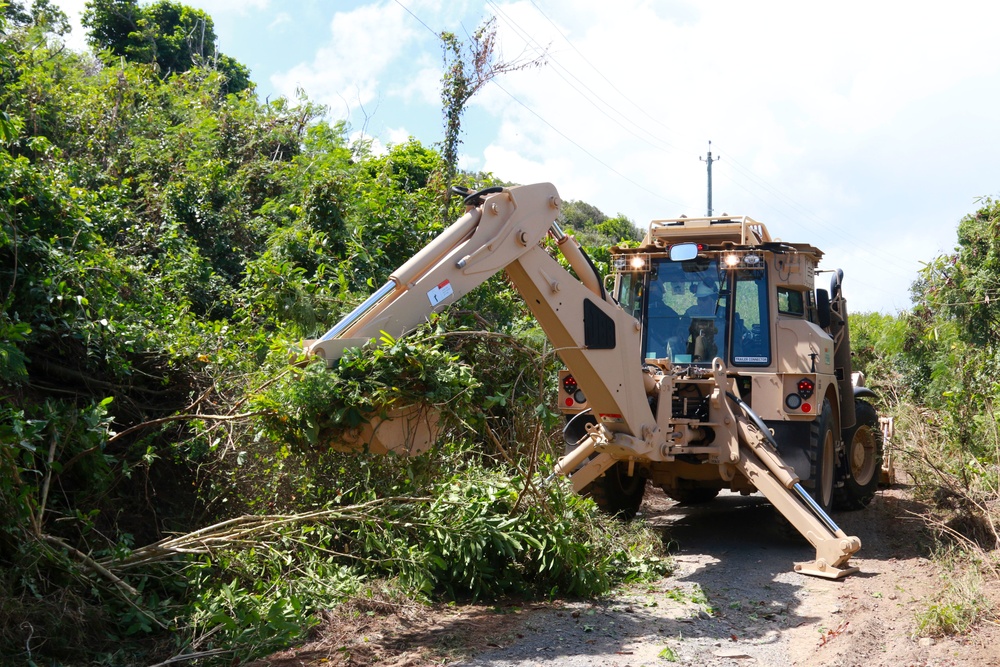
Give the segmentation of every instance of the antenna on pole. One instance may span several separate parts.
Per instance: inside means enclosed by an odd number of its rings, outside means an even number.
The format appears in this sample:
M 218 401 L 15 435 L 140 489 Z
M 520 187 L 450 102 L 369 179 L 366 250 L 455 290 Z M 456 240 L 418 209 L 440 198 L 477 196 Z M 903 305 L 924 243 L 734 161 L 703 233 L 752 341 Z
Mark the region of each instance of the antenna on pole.
M 711 151 L 711 141 L 709 141 L 709 147 L 707 157 L 700 157 L 698 159 L 707 163 L 707 216 L 712 217 L 712 163 L 721 159 L 721 157 L 717 157 L 713 159 Z

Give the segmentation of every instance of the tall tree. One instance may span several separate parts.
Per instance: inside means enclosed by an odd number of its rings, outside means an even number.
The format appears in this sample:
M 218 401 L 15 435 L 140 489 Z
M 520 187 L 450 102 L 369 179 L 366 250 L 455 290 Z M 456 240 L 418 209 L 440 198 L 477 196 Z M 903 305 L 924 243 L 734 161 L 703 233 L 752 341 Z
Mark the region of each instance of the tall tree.
M 217 51 L 213 20 L 206 12 L 169 0 L 161 0 L 149 6 L 140 6 L 137 0 L 88 0 L 82 21 L 89 30 L 88 40 L 95 48 L 108 50 L 114 55 L 135 62 L 153 64 L 163 77 L 199 66 L 215 68 L 227 77 L 226 92 L 238 92 L 251 86 L 248 69 L 232 58 Z
M 442 100 L 445 129 L 443 148 L 445 199 L 457 172 L 458 149 L 460 144 L 461 118 L 470 99 L 488 83 L 501 74 L 540 66 L 545 63 L 545 52 L 530 60 L 517 59 L 509 62 L 496 52 L 496 17 L 491 17 L 482 24 L 472 36 L 470 43 L 464 45 L 452 32 L 442 32 L 440 36 L 444 50 L 445 71 L 442 80 Z
M 961 323 L 960 335 L 964 343 L 977 347 L 993 346 L 1000 335 L 1000 202 L 986 197 L 977 213 L 965 216 L 960 222 L 957 231 L 958 243 L 953 253 L 940 256 L 925 266 L 921 273 L 921 279 L 913 286 L 917 302 L 929 307 L 939 317 Z
M 24 1 L 19 0 L 9 0 L 1 11 L 11 26 L 17 28 L 40 27 L 45 31 L 60 35 L 64 35 L 70 31 L 70 25 L 67 15 L 58 7 L 53 5 L 51 0 L 34 0 L 26 10 Z

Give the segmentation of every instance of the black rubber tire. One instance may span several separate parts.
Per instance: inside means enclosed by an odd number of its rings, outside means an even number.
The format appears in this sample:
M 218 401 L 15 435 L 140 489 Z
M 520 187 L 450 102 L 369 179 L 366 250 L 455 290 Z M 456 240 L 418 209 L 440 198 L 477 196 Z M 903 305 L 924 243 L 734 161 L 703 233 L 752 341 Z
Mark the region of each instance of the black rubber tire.
M 615 464 L 600 477 L 593 481 L 582 490 L 582 495 L 591 498 L 601 510 L 610 515 L 625 521 L 629 521 L 635 517 L 642 502 L 647 484 L 647 479 L 639 474 L 628 476 L 628 462 L 620 462 Z
M 810 426 L 810 439 L 808 452 L 810 463 L 810 478 L 801 482 L 802 486 L 812 497 L 823 510 L 829 513 L 833 505 L 835 474 L 836 476 L 836 456 L 832 409 L 828 400 L 824 399 L 820 413 Z
M 844 454 L 838 468 L 838 479 L 843 482 L 834 492 L 834 508 L 840 510 L 860 510 L 867 506 L 875 496 L 879 482 L 884 453 L 883 435 L 880 427 L 878 415 L 874 407 L 866 401 L 855 399 L 856 425 L 844 431 Z
M 722 490 L 717 488 L 693 487 L 679 487 L 681 488 L 663 489 L 666 495 L 680 504 L 685 505 L 696 505 L 708 503 L 716 498 Z

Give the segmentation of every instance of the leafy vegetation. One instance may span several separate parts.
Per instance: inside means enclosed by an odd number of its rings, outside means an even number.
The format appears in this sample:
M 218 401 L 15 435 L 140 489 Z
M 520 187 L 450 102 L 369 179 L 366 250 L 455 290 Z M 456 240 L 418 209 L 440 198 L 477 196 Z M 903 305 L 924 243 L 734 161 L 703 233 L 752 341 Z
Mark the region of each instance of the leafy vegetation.
M 105 50 L 114 58 L 123 57 L 132 62 L 153 64 L 155 70 L 164 76 L 188 71 L 197 66 L 211 67 L 223 73 L 226 79 L 223 87 L 226 92 L 240 92 L 251 85 L 247 68 L 230 57 L 217 51 L 213 20 L 206 12 L 169 0 L 160 0 L 148 6 L 140 6 L 137 0 L 88 0 L 83 17 L 83 25 L 88 28 L 89 41 L 96 50 Z
M 591 595 L 665 570 L 655 539 L 640 527 L 612 523 L 559 482 L 541 486 L 537 472 L 558 453 L 552 374 L 559 361 L 504 278 L 496 276 L 452 311 L 410 337 L 346 356 L 333 370 L 296 358 L 300 341 L 319 335 L 442 229 L 441 186 L 455 162 L 413 139 L 377 155 L 306 98 L 260 102 L 245 69 L 217 52 L 210 16 L 177 3 L 91 0 L 86 16 L 98 57 L 61 48 L 66 17 L 46 0 L 5 5 L 0 23 L 0 608 L 0 654 L 27 664 L 103 661 L 109 664 L 145 664 L 195 652 L 224 662 L 257 656 L 302 637 L 321 610 L 374 587 L 421 599 L 494 597 L 508 594 Z M 852 315 L 856 362 L 897 422 L 898 441 L 942 537 L 969 552 L 984 576 L 997 577 L 1000 438 L 995 407 L 1000 399 L 1000 240 L 1000 203 L 989 199 L 959 224 L 956 250 L 929 263 L 914 286 L 915 307 L 902 315 Z M 327 446 L 336 432 L 355 427 L 372 412 L 411 401 L 446 406 L 446 428 L 432 452 L 412 459 L 341 454 Z M 585 202 L 568 202 L 562 214 L 600 267 L 609 244 L 634 242 L 639 233 L 625 216 L 610 218 Z M 917 620 L 927 633 L 962 631 L 988 611 L 958 589 Z M 456 180 L 474 189 L 499 183 L 491 174 L 457 173 Z M 445 40 L 446 51 L 459 66 L 461 45 Z M 446 118 L 462 114 L 446 102 Z
M 967 555 L 956 549 L 945 549 L 936 560 L 943 565 L 941 589 L 927 607 L 917 612 L 915 635 L 941 637 L 939 636 L 965 634 L 977 623 L 989 615 L 991 608 L 989 600 L 983 596 L 984 584 L 983 577 L 976 563 L 969 563 Z
M 558 362 L 511 288 L 498 276 L 465 299 L 464 306 L 407 338 L 347 356 L 332 370 L 296 358 L 300 340 L 318 336 L 441 230 L 441 155 L 413 139 L 377 155 L 307 99 L 259 102 L 243 67 L 217 52 L 210 16 L 177 3 L 91 0 L 86 18 L 98 56 L 68 52 L 57 40 L 66 18 L 48 2 L 7 5 L 0 44 L 0 572 L 0 655 L 19 664 L 149 664 L 185 654 L 226 662 L 257 656 L 297 640 L 316 622 L 317 612 L 374 587 L 425 600 L 527 595 L 594 595 L 619 582 L 654 576 L 667 566 L 651 533 L 609 521 L 558 481 L 543 487 L 537 471 L 555 455 L 551 373 Z M 434 451 L 413 459 L 342 454 L 327 447 L 336 431 L 356 426 L 372 412 L 413 401 L 446 406 L 446 428 Z M 462 183 L 478 189 L 497 182 L 490 174 L 457 174 Z M 618 241 L 597 231 L 593 243 Z

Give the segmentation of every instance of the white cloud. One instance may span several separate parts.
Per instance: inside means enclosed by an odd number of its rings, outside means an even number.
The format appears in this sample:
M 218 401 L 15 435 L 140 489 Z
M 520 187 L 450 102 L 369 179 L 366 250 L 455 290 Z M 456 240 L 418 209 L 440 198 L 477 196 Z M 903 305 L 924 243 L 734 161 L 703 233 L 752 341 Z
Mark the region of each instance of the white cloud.
M 398 128 L 389 128 L 383 133 L 387 138 L 389 144 L 396 145 L 406 143 L 413 134 L 404 127 L 400 127 Z
M 956 0 L 931 12 L 912 5 L 844 0 L 833 5 L 786 0 L 736 1 L 562 0 L 499 2 L 423 0 L 354 0 L 332 16 L 327 37 L 310 58 L 269 78 L 280 94 L 293 95 L 297 86 L 322 103 L 386 145 L 404 140 L 402 127 L 428 145 L 440 137 L 441 46 L 431 33 L 448 29 L 463 37 L 487 15 L 496 15 L 501 56 L 515 60 L 549 44 L 550 63 L 542 68 L 510 73 L 476 94 L 465 114 L 461 165 L 488 170 L 507 181 L 552 181 L 565 199 L 584 199 L 610 214 L 622 212 L 643 226 L 650 218 L 705 213 L 707 140 L 713 140 L 714 209 L 761 218 L 782 239 L 814 243 L 825 250 L 830 264 L 843 266 L 863 294 L 849 293 L 853 309 L 909 303 L 906 290 L 919 264 L 952 245 L 956 220 L 975 208 L 974 197 L 997 194 L 1000 172 L 990 151 L 1000 140 L 994 109 L 1000 106 L 1000 48 L 992 32 L 1000 20 L 1000 5 Z M 203 0 L 209 10 L 236 12 L 237 0 Z M 279 39 L 295 39 L 294 30 L 274 30 L 267 49 L 281 49 Z M 259 0 L 250 7 L 285 8 Z M 81 9 L 84 0 L 62 0 Z
M 250 10 L 262 11 L 268 9 L 270 5 L 270 0 L 197 0 L 193 1 L 189 0 L 190 4 L 195 5 L 203 9 L 214 18 L 217 14 L 226 13 L 235 13 L 243 15 L 248 14 Z
M 482 163 L 481 157 L 466 154 L 461 152 L 458 156 L 458 167 L 463 170 L 470 171 L 478 171 Z
M 401 104 L 427 104 L 436 106 L 440 104 L 441 94 L 441 80 L 442 70 L 440 64 L 431 65 L 428 58 L 423 57 L 420 62 L 425 63 L 416 74 L 407 80 L 400 86 L 391 88 L 389 92 L 392 96 L 401 98 Z
M 833 264 L 848 263 L 855 288 L 854 307 L 896 309 L 909 304 L 907 290 L 920 263 L 949 248 L 957 218 L 974 208 L 973 196 L 995 193 L 1000 173 L 986 155 L 1000 137 L 996 124 L 973 110 L 995 108 L 1000 96 L 1000 50 L 990 32 L 1000 18 L 1000 7 L 960 1 L 933 13 L 894 3 L 842 2 L 835 6 L 793 2 L 648 3 L 553 0 L 540 7 L 572 42 L 571 46 L 531 2 L 501 4 L 499 25 L 505 53 L 518 53 L 535 43 L 552 45 L 548 67 L 504 76 L 499 83 L 515 100 L 495 86 L 476 97 L 475 108 L 497 117 L 497 133 L 484 143 L 485 167 L 505 179 L 523 182 L 554 181 L 564 198 L 584 199 L 609 212 L 623 211 L 641 225 L 650 218 L 704 212 L 706 180 L 704 157 L 709 139 L 721 161 L 713 165 L 715 212 L 746 213 L 766 221 L 778 237 L 818 244 Z
M 352 109 L 370 104 L 379 98 L 380 80 L 387 68 L 397 60 L 415 34 L 411 17 L 396 3 L 363 6 L 350 12 L 337 13 L 332 20 L 330 40 L 318 49 L 312 63 L 300 63 L 286 72 L 272 76 L 272 82 L 282 95 L 293 97 L 297 88 L 307 90 L 310 97 L 330 106 L 334 114 L 343 117 L 342 108 Z
M 267 26 L 268 30 L 274 30 L 286 26 L 290 26 L 292 23 L 292 17 L 286 12 L 279 12 Z
M 379 139 L 381 138 L 369 136 L 362 131 L 354 131 L 349 136 L 349 143 L 352 145 L 363 142 L 368 144 L 368 150 L 372 155 L 381 156 L 388 153 L 388 146 Z

